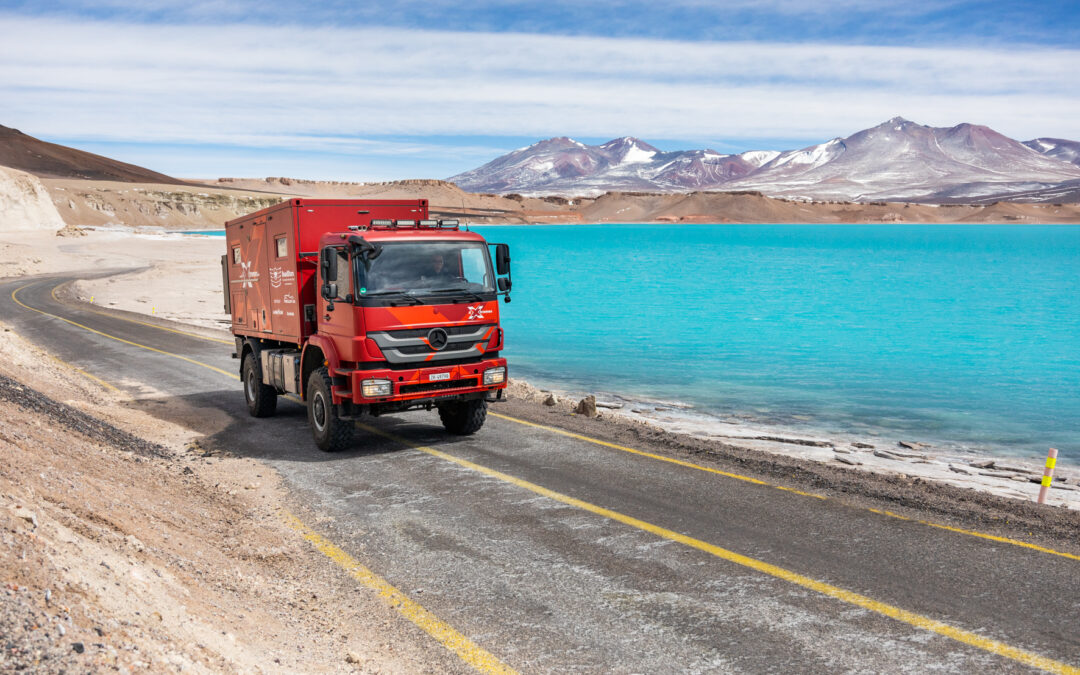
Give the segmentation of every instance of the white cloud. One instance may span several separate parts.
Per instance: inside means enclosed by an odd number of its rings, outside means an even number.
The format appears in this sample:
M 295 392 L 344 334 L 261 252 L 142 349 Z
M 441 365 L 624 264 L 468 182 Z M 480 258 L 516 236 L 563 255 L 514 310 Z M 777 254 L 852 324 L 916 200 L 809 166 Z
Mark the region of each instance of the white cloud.
M 814 141 L 850 133 L 898 114 L 927 124 L 984 123 L 1021 140 L 1036 136 L 1080 137 L 1080 85 L 1073 75 L 1080 51 L 1060 49 L 963 49 L 745 43 L 716 43 L 379 29 L 348 29 L 289 27 L 139 25 L 0 16 L 0 124 L 21 126 L 32 135 L 146 142 L 216 143 L 361 154 L 429 151 L 424 144 L 387 145 L 362 139 L 381 135 L 636 136 L 647 138 L 806 138 Z M 469 156 L 462 169 L 476 164 Z

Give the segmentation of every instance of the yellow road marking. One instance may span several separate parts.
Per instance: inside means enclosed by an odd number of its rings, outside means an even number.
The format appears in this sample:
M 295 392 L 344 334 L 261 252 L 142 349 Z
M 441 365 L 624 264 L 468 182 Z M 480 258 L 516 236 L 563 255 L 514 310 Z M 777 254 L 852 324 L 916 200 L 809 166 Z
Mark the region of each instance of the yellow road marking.
M 420 446 L 394 434 L 359 423 L 360 428 L 408 447 L 524 489 L 553 500 L 624 524 L 674 542 L 702 551 L 729 562 L 737 564 L 913 626 L 1014 661 L 1050 672 L 1071 675 L 1080 675 L 1080 669 L 945 623 L 794 572 L 720 547 L 607 508 L 599 506 L 426 446 Z
M 549 431 L 568 437 L 611 448 L 637 455 L 719 475 L 755 484 L 772 487 L 769 483 L 750 477 L 696 464 L 689 462 L 644 451 L 604 441 L 561 429 L 531 422 L 495 413 L 489 412 L 490 416 L 524 425 Z
M 823 495 L 801 491 L 793 488 L 771 484 L 751 477 L 719 470 L 709 467 L 604 441 L 554 427 L 536 423 L 496 413 L 488 412 L 489 416 L 540 429 L 594 444 L 677 465 L 781 490 L 826 501 L 836 501 L 852 508 L 859 508 L 878 514 L 902 520 L 910 521 L 952 532 L 1016 546 L 1069 559 L 1080 561 L 1080 555 L 1055 550 L 1020 540 L 955 527 L 923 520 L 917 520 L 888 511 L 856 506 Z
M 113 391 L 122 392 L 119 388 L 108 382 L 70 363 L 50 354 L 46 354 L 50 359 L 79 373 L 105 387 Z
M 81 311 L 86 311 L 110 318 L 128 322 L 194 338 L 206 341 L 216 342 L 221 344 L 234 345 L 234 341 L 215 338 L 200 335 L 166 327 L 113 314 L 95 309 L 88 305 L 80 308 Z M 57 290 L 62 286 L 72 282 L 68 281 L 57 285 L 51 291 L 50 296 L 58 303 L 63 304 L 56 295 Z
M 517 672 L 463 635 L 341 549 L 307 526 L 294 515 L 285 510 L 284 516 L 287 524 L 299 533 L 319 551 L 364 586 L 377 592 L 381 599 L 462 659 L 477 670 L 486 673 L 512 674 Z
M 18 299 L 17 293 L 34 284 L 27 284 L 12 291 L 11 299 L 23 308 L 60 320 L 88 331 L 95 334 L 133 346 L 141 348 L 188 362 L 208 369 L 237 380 L 241 380 L 238 375 L 188 357 L 159 349 L 121 338 L 89 327 L 69 319 L 28 306 Z

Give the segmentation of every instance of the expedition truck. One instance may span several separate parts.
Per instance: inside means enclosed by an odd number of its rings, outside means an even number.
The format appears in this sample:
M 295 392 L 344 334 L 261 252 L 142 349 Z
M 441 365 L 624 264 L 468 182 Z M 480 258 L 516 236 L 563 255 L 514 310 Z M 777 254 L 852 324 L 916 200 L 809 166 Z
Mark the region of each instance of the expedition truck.
M 474 434 L 485 421 L 488 402 L 501 400 L 508 380 L 497 297 L 510 301 L 509 248 L 504 244 L 488 245 L 480 235 L 460 228 L 457 220 L 430 220 L 427 200 L 344 200 L 295 198 L 226 223 L 227 254 L 222 258 L 226 310 L 231 318 L 245 399 L 251 416 L 273 416 L 279 395 L 291 395 L 305 403 L 316 446 L 328 452 L 349 446 L 357 418 L 435 407 L 446 430 L 455 434 Z

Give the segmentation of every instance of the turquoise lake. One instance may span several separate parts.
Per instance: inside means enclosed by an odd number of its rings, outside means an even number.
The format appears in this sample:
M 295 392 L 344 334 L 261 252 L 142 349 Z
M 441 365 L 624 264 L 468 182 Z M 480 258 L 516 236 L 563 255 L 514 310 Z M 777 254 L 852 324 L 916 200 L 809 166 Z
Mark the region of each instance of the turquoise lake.
M 612 225 L 474 226 L 490 241 L 511 244 L 514 288 L 512 304 L 501 304 L 511 376 L 554 387 L 683 402 L 702 413 L 814 430 L 908 438 L 1003 455 L 1044 456 L 1048 446 L 1060 448 L 1063 462 L 1076 463 L 1080 452 L 1080 226 L 944 225 Z
M 514 287 L 512 303 L 502 305 L 512 376 L 565 387 L 681 401 L 721 416 L 751 413 L 756 419 L 829 431 L 871 433 L 953 444 L 998 454 L 1044 456 L 1048 446 L 1059 447 L 1064 461 L 1075 462 L 1080 451 L 1080 226 L 939 225 L 610 225 L 475 227 L 490 241 L 511 244 Z

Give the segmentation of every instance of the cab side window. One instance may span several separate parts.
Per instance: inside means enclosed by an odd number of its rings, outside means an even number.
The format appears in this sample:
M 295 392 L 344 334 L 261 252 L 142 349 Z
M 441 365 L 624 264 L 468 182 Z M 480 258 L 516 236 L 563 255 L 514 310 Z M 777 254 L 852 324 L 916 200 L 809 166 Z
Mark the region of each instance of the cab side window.
M 344 298 L 352 293 L 350 279 L 350 264 L 348 254 L 342 249 L 337 249 L 337 275 L 336 282 L 338 290 L 338 297 Z

